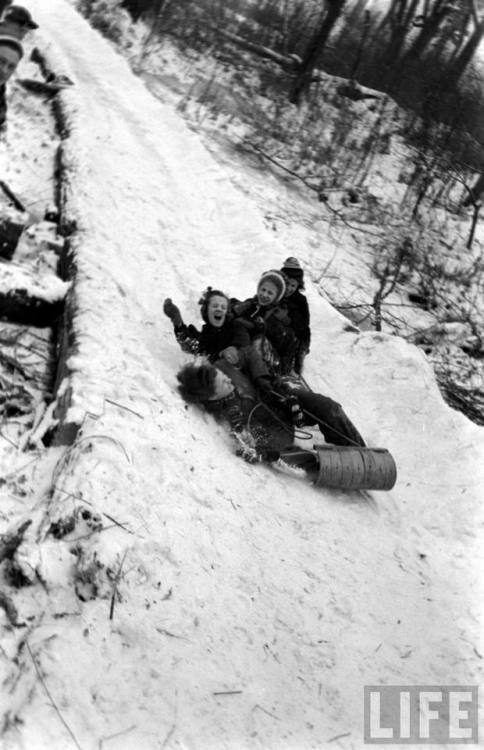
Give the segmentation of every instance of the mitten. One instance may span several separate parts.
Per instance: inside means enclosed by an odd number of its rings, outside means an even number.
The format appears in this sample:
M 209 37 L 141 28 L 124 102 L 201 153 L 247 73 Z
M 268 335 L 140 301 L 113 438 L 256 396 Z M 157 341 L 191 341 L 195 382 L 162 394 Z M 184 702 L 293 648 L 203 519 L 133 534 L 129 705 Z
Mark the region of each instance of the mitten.
M 232 434 L 236 441 L 236 455 L 242 458 L 249 463 L 256 463 L 259 459 L 259 455 L 257 451 L 250 443 L 250 437 L 244 432 L 236 432 Z
M 251 307 L 252 301 L 247 299 L 245 302 L 237 302 L 233 300 L 231 305 L 232 311 L 235 317 L 242 315 Z
M 166 298 L 163 305 L 163 310 L 165 314 L 172 322 L 175 328 L 182 327 L 183 323 L 179 308 L 174 304 L 170 298 Z
M 237 349 L 235 346 L 230 346 L 220 352 L 220 357 L 226 360 L 230 364 L 237 365 L 239 361 L 239 357 Z

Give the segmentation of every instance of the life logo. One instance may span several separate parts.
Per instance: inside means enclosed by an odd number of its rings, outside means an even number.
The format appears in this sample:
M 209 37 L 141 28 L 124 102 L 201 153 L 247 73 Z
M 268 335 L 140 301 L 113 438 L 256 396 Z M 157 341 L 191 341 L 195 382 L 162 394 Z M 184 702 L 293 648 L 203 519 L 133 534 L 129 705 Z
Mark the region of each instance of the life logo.
M 464 686 L 381 685 L 364 687 L 364 740 L 366 744 L 478 744 L 478 686 Z

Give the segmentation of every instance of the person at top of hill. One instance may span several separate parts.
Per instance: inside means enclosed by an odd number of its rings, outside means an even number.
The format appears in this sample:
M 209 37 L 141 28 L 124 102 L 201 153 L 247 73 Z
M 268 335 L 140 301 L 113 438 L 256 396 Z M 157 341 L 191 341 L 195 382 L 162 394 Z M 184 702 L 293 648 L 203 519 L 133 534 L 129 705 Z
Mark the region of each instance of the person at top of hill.
M 17 5 L 10 5 L 4 12 L 2 22 L 4 24 L 6 31 L 21 40 L 24 38 L 29 31 L 37 29 L 38 25 L 32 18 L 31 14 L 25 7 Z
M 6 84 L 16 69 L 23 55 L 23 47 L 18 36 L 13 33 L 11 28 L 3 21 L 0 24 L 0 130 L 5 127 L 7 113 L 6 92 Z
M 275 371 L 280 374 L 289 374 L 293 368 L 295 355 L 297 347 L 297 340 L 290 326 L 290 320 L 287 313 L 281 304 L 286 292 L 286 284 L 284 276 L 280 271 L 273 269 L 263 273 L 258 282 L 256 295 L 244 301 L 232 300 L 234 315 L 248 330 L 257 348 L 265 360 L 270 361 Z M 272 358 L 267 348 L 266 341 L 270 344 L 276 356 Z
M 179 308 L 169 298 L 165 299 L 163 309 L 165 314 L 173 323 L 175 336 L 183 351 L 196 355 L 206 356 L 211 363 L 221 359 L 232 365 L 246 370 L 259 388 L 271 388 L 268 379 L 269 371 L 258 352 L 252 346 L 248 329 L 242 323 L 234 318 L 230 310 L 230 300 L 224 292 L 208 286 L 199 301 L 201 315 L 204 323 L 200 331 L 193 325 L 184 324 Z
M 311 336 L 309 307 L 306 296 L 302 292 L 304 288 L 304 272 L 296 257 L 288 257 L 280 270 L 286 281 L 286 294 L 281 304 L 287 311 L 290 321 L 290 325 L 295 334 L 297 341 L 297 347 L 295 355 L 294 369 L 297 374 L 302 374 L 304 358 L 309 352 Z

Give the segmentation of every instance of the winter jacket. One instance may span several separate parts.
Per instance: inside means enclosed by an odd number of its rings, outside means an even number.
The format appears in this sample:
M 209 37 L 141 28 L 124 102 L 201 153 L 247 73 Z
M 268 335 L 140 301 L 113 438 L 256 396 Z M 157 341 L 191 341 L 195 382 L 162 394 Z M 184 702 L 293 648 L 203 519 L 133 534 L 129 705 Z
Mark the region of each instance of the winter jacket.
M 7 115 L 6 91 L 6 83 L 0 86 L 0 129 L 5 124 Z
M 261 306 L 256 297 L 240 302 L 235 301 L 234 312 L 237 318 L 247 329 L 253 339 L 259 336 L 265 335 L 279 356 L 281 361 L 280 365 L 283 372 L 287 372 L 291 369 L 297 347 L 297 341 L 294 333 L 290 326 L 290 321 L 286 311 L 279 305 Z
M 330 398 L 301 387 L 279 387 L 278 390 L 282 398 L 280 402 L 271 395 L 256 394 L 251 383 L 240 371 L 223 361 L 219 361 L 215 365 L 229 377 L 234 387 L 234 391 L 227 399 L 204 401 L 204 407 L 215 416 L 225 417 L 235 431 L 248 427 L 256 440 L 258 450 L 280 450 L 294 442 L 294 429 L 288 408 L 290 399 L 296 398 L 302 408 L 304 416 L 304 426 L 317 426 L 327 442 L 331 444 L 364 447 L 365 443 L 361 435 L 345 413 L 341 405 Z M 261 396 L 263 403 L 254 410 L 254 406 L 257 402 L 257 395 Z M 270 410 L 263 407 L 264 401 Z
M 299 344 L 306 352 L 309 351 L 311 337 L 310 326 L 310 317 L 307 299 L 299 290 L 297 290 L 283 300 L 282 305 L 287 311 L 290 321 L 290 325 L 294 332 Z
M 211 362 L 217 361 L 222 351 L 229 347 L 240 349 L 250 345 L 250 335 L 246 328 L 236 320 L 228 320 L 219 329 L 206 322 L 199 332 L 195 326 L 183 324 L 175 329 L 175 336 L 183 351 L 194 354 L 206 355 Z

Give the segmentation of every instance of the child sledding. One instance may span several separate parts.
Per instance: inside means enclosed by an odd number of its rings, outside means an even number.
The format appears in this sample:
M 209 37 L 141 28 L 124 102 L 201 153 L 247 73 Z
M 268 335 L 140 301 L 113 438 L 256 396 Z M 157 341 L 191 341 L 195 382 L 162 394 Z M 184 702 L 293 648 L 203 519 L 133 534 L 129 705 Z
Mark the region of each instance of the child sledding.
M 293 311 L 301 302 L 296 300 L 291 316 L 287 300 L 296 293 L 302 281 L 302 270 L 295 258 L 289 258 L 283 266 L 294 272 L 294 284 L 280 271 L 272 270 L 261 275 L 255 297 L 241 302 L 218 290 L 207 289 L 199 302 L 204 323 L 200 332 L 195 326 L 184 323 L 179 310 L 170 299 L 165 300 L 164 312 L 172 321 L 176 338 L 183 351 L 204 357 L 182 367 L 178 373 L 179 391 L 184 399 L 205 409 L 216 418 L 228 422 L 239 454 L 248 461 L 280 462 L 304 470 L 315 484 L 349 488 L 390 489 L 396 481 L 395 463 L 387 450 L 367 448 L 362 437 L 339 404 L 329 397 L 313 392 L 300 376 L 304 358 L 309 348 L 310 336 L 307 303 L 303 294 L 302 312 L 299 318 Z M 295 437 L 313 438 L 307 428 L 318 427 L 326 443 L 309 450 L 294 445 Z

